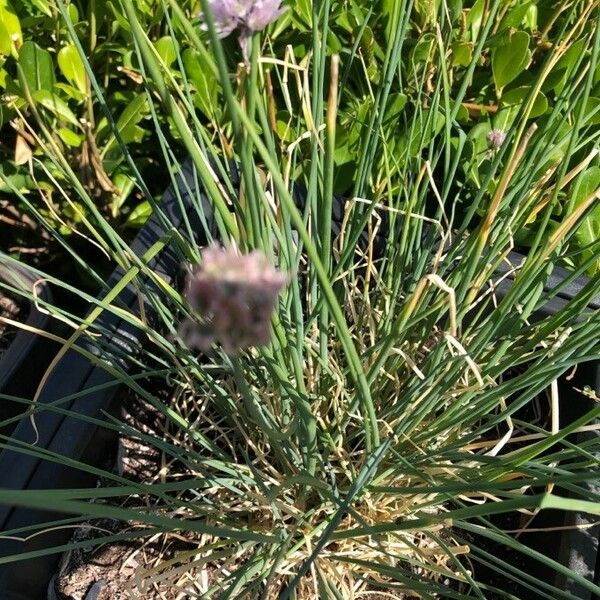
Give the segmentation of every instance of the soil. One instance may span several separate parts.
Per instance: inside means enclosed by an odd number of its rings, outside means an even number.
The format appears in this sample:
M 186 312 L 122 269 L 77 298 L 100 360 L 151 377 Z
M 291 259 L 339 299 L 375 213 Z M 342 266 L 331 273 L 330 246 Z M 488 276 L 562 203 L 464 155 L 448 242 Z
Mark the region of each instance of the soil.
M 152 582 L 150 577 L 140 578 L 138 574 L 174 556 L 176 552 L 188 550 L 194 547 L 177 536 L 171 539 L 165 534 L 147 541 L 136 540 L 96 546 L 90 550 L 78 550 L 65 555 L 58 575 L 55 589 L 57 597 L 61 600 L 123 600 L 140 599 L 180 600 L 188 597 L 172 580 Z M 118 532 L 122 526 L 119 522 L 97 520 L 81 528 L 74 537 L 73 541 L 82 541 L 92 539 L 108 532 Z
M 129 541 L 120 541 L 115 543 L 99 544 L 90 548 L 76 549 L 63 555 L 55 585 L 55 592 L 57 600 L 182 600 L 190 596 L 184 594 L 180 584 L 181 574 L 155 582 L 149 573 L 144 577 L 139 575 L 174 557 L 179 553 L 191 550 L 200 543 L 191 536 L 165 533 L 148 538 L 134 538 Z M 156 448 L 148 446 L 133 438 L 120 436 L 117 457 L 114 469 L 118 474 L 132 481 L 151 483 L 159 478 L 163 457 Z M 124 405 L 120 416 L 126 424 L 142 432 L 156 434 L 164 429 L 163 416 L 152 407 L 132 395 L 124 399 Z M 72 538 L 72 542 L 79 542 L 103 537 L 107 535 L 135 531 L 132 527 L 124 529 L 122 522 L 95 518 L 78 529 Z M 124 507 L 134 507 L 135 500 L 119 504 Z
M 0 292 L 0 317 L 15 320 L 19 320 L 19 316 L 22 311 L 20 304 L 16 300 L 2 292 Z M 0 357 L 10 345 L 14 339 L 18 331 L 18 328 L 8 325 L 1 320 L 0 321 Z

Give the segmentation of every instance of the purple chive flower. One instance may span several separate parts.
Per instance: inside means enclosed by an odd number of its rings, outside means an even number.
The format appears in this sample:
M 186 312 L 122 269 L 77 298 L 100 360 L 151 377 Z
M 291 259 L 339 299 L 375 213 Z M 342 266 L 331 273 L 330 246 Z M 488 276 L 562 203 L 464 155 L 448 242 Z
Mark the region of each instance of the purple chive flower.
M 488 132 L 486 138 L 489 144 L 492 149 L 497 149 L 501 147 L 504 142 L 506 138 L 506 133 L 503 129 L 496 128 Z
M 239 39 L 245 62 L 248 63 L 249 58 L 250 40 L 253 33 L 264 29 L 267 25 L 280 17 L 287 10 L 281 6 L 281 0 L 207 0 L 213 15 L 216 27 L 220 37 L 228 37 L 236 28 L 239 32 Z
M 201 263 L 190 272 L 186 285 L 185 298 L 200 321 L 187 319 L 180 328 L 179 333 L 189 347 L 206 351 L 217 341 L 228 355 L 234 355 L 247 348 L 267 344 L 270 339 L 270 321 L 278 295 L 285 284 L 289 281 L 289 277 L 275 269 L 261 252 L 253 251 L 246 255 L 240 255 L 235 249 L 213 246 L 203 249 Z

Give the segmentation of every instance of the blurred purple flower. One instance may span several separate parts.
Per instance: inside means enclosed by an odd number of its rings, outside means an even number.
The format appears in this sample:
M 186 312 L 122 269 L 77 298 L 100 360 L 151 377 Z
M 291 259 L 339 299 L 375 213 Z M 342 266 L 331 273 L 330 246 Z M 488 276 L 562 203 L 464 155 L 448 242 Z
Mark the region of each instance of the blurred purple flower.
M 246 63 L 248 62 L 250 40 L 253 32 L 260 31 L 284 13 L 286 9 L 281 6 L 281 0 L 207 0 L 212 12 L 215 21 L 215 25 L 220 37 L 225 37 L 229 35 L 235 30 L 239 30 L 239 38 Z
M 185 299 L 201 321 L 186 320 L 178 331 L 188 346 L 205 351 L 215 342 L 219 343 L 227 354 L 234 355 L 248 347 L 268 344 L 270 337 L 270 320 L 279 292 L 289 280 L 288 276 L 271 266 L 264 255 L 257 250 L 245 255 L 239 255 L 235 249 L 213 246 L 203 249 L 201 264 L 191 271 L 186 284 Z
M 504 142 L 506 138 L 506 133 L 503 129 L 496 128 L 488 132 L 486 138 L 489 144 L 492 149 L 497 149 L 501 147 Z

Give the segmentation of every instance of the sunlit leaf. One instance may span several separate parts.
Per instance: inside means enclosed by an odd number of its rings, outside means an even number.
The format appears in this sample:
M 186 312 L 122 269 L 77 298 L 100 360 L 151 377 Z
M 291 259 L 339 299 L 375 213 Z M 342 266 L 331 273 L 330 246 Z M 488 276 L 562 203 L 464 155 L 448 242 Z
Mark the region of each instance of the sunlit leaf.
M 57 59 L 60 70 L 67 80 L 78 89 L 82 93 L 86 93 L 86 81 L 87 79 L 83 62 L 75 45 L 69 44 L 61 49 L 58 54 Z
M 529 48 L 530 37 L 525 31 L 517 31 L 507 37 L 506 41 L 493 49 L 492 56 L 492 69 L 494 80 L 497 90 L 500 90 L 517 77 L 526 67 L 529 61 L 531 55 Z

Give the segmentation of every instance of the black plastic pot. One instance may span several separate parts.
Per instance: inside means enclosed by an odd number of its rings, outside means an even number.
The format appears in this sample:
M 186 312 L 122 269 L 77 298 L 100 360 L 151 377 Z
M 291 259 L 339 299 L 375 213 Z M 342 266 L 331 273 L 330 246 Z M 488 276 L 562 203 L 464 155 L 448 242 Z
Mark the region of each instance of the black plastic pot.
M 520 538 L 521 542 L 553 559 L 594 584 L 600 585 L 600 557 L 598 553 L 600 525 L 592 525 L 598 520 L 594 516 L 584 513 L 545 510 L 541 512 L 530 524 L 530 528 L 545 530 L 534 533 L 524 533 Z M 596 401 L 576 391 L 588 386 L 600 395 L 600 361 L 581 363 L 574 372 L 559 379 L 560 426 L 568 425 L 594 408 Z M 533 321 L 554 315 L 577 296 L 589 281 L 584 275 L 565 285 L 571 279 L 572 273 L 556 266 L 545 284 L 545 290 L 552 298 L 531 317 Z M 519 565 L 521 569 L 547 582 L 581 600 L 596 600 L 596 594 L 556 572 L 549 570 L 532 558 L 527 565 Z M 512 275 L 502 280 L 496 290 L 496 297 L 500 299 L 508 292 L 512 283 Z M 594 431 L 575 434 L 568 439 L 576 445 L 600 433 Z M 520 588 L 518 597 L 522 600 L 540 600 L 539 592 Z M 519 266 L 526 257 L 511 251 L 507 263 Z M 495 548 L 509 564 L 514 558 L 514 552 L 506 548 Z M 596 296 L 586 308 L 591 311 L 600 309 L 600 296 Z M 591 494 L 600 494 L 600 482 L 586 484 Z M 509 269 L 504 264 L 498 275 L 503 276 Z M 510 529 L 511 525 L 503 524 Z M 515 519 L 512 526 L 519 520 Z
M 94 466 L 105 464 L 107 457 L 115 447 L 115 440 L 106 429 L 81 418 L 101 418 L 119 394 L 119 380 L 75 350 L 69 350 L 53 369 L 38 400 L 40 404 L 48 405 L 60 399 L 71 398 L 68 402 L 61 402 L 60 407 L 69 411 L 71 415 L 45 410 L 37 412 L 38 448 Z M 0 454 L 0 487 L 19 490 L 88 487 L 95 485 L 96 475 L 6 448 Z M 171 186 L 166 192 L 161 203 L 162 215 L 154 214 L 136 237 L 130 248 L 140 257 L 172 227 L 179 228 L 183 220 L 182 205 L 187 215 L 193 213 L 193 206 L 206 214 L 210 213 L 207 200 L 198 190 L 192 168 L 188 163 L 177 180 L 182 204 Z M 46 598 L 48 583 L 56 571 L 60 555 L 52 554 L 0 566 L 0 600 L 41 600 Z M 78 343 L 102 361 L 126 370 L 131 362 L 122 360 L 123 356 L 136 357 L 144 341 L 139 330 L 112 313 L 104 311 L 95 323 L 105 331 L 108 344 L 102 352 L 81 338 Z M 72 529 L 51 529 L 24 542 L 0 538 L 0 557 L 37 551 L 67 543 L 72 535 Z M 51 522 L 60 518 L 55 512 L 11 506 L 0 506 L 0 531 L 5 532 Z M 166 246 L 148 266 L 166 282 L 172 282 L 177 275 L 183 259 L 174 245 Z M 13 449 L 21 442 L 32 443 L 36 437 L 29 418 L 25 415 L 12 433 Z M 139 315 L 139 298 L 136 287 L 130 286 L 121 293 L 115 303 Z M 147 299 L 163 293 L 150 279 L 139 278 L 138 282 L 145 288 Z M 107 282 L 106 290 L 111 289 L 122 276 L 122 271 L 116 270 Z M 153 305 L 147 301 L 144 311 L 144 317 L 152 321 Z
M 115 442 L 105 429 L 75 416 L 100 418 L 119 395 L 119 381 L 106 371 L 74 351 L 69 351 L 59 362 L 46 383 L 39 402 L 48 405 L 57 399 L 73 397 L 68 403 L 60 405 L 74 414 L 69 416 L 48 410 L 38 413 L 36 421 L 39 432 L 39 446 L 57 454 L 81 461 L 93 466 L 103 464 Z M 193 231 L 202 232 L 200 213 L 208 220 L 208 230 L 215 231 L 213 213 L 192 166 L 188 161 L 177 178 L 178 194 L 172 186 L 165 192 L 160 206 L 164 216 L 154 214 L 133 242 L 132 249 L 139 257 L 171 228 L 183 229 L 184 220 L 190 219 Z M 95 475 L 11 450 L 6 448 L 0 454 L 0 487 L 16 489 L 36 489 L 86 487 L 95 484 Z M 47 597 L 47 585 L 57 569 L 59 555 L 49 555 L 0 566 L 0 600 L 41 600 Z M 139 331 L 112 313 L 104 312 L 97 322 L 108 334 L 110 345 L 100 352 L 91 345 L 86 348 L 102 360 L 124 369 L 130 362 L 122 360 L 123 354 L 135 357 L 144 341 Z M 555 548 L 564 548 L 563 556 L 555 556 L 582 574 L 586 569 L 591 580 L 598 577 L 596 566 L 598 529 L 589 529 L 584 532 L 572 531 L 559 533 Z M 24 542 L 0 539 L 0 557 L 44 549 L 67 543 L 73 531 L 66 529 L 53 529 Z M 59 518 L 55 512 L 0 506 L 0 531 L 6 531 L 50 522 Z M 174 282 L 183 259 L 174 243 L 166 247 L 151 263 L 150 267 L 167 282 Z M 593 363 L 579 369 L 577 376 L 583 384 L 595 383 L 596 390 L 600 393 L 600 365 Z M 585 282 L 581 279 L 560 293 L 544 310 L 552 312 L 573 297 Z M 118 302 L 134 314 L 139 312 L 137 289 L 132 286 L 121 292 Z M 23 418 L 14 431 L 14 441 L 32 442 L 34 434 L 29 418 Z M 334 233 L 336 233 L 343 215 L 343 201 L 339 199 L 334 204 Z M 150 280 L 138 281 L 147 288 L 147 298 L 163 293 Z M 557 269 L 548 284 L 550 288 L 557 287 L 567 274 Z M 305 195 L 300 187 L 293 190 L 298 207 L 304 206 Z M 123 274 L 118 269 L 107 282 L 107 289 L 111 289 Z M 590 596 L 564 584 L 576 598 L 591 600 Z M 579 400 L 576 408 L 573 402 L 573 419 L 587 410 Z M 148 302 L 144 310 L 146 318 L 152 319 L 152 304 Z M 385 226 L 380 233 L 376 245 L 385 243 Z M 499 288 L 500 295 L 511 285 L 508 279 Z M 197 243 L 202 246 L 207 240 L 199 233 Z M 574 519 L 585 520 L 586 515 L 574 515 Z M 512 255 L 513 263 L 519 259 L 518 255 Z M 585 567 L 577 568 L 578 560 Z
M 48 331 L 50 318 L 47 314 L 40 311 L 33 302 L 23 300 L 23 313 L 20 320 L 28 328 L 18 330 L 13 340 L 0 357 L 0 393 L 7 395 L 17 395 L 28 397 L 33 391 L 33 385 L 51 358 L 50 343 L 34 331 Z M 39 278 L 32 272 L 7 260 L 6 263 L 0 263 L 0 281 L 9 288 L 29 295 L 35 286 L 40 301 L 52 302 L 52 295 L 49 286 L 45 283 L 36 283 Z M 0 418 L 5 419 L 23 411 L 23 405 L 2 400 L 0 406 Z
M 557 560 L 595 584 L 600 586 L 600 556 L 599 552 L 600 528 L 597 516 L 586 513 L 569 513 L 564 520 L 564 526 L 569 528 L 562 532 Z M 562 403 L 563 417 L 569 421 L 573 421 L 595 406 L 595 401 L 589 398 L 583 398 L 579 393 L 575 399 L 573 388 L 583 389 L 587 384 L 600 396 L 600 364 L 596 361 L 578 366 L 573 380 L 567 382 L 563 379 L 560 383 L 560 395 L 566 399 Z M 568 591 L 578 598 L 593 600 L 597 600 L 597 597 L 577 584 L 557 576 L 556 583 L 557 587 Z M 578 433 L 573 440 L 576 444 L 600 435 L 600 430 Z M 586 484 L 590 494 L 600 495 L 600 480 Z M 597 458 L 600 465 L 600 454 Z

